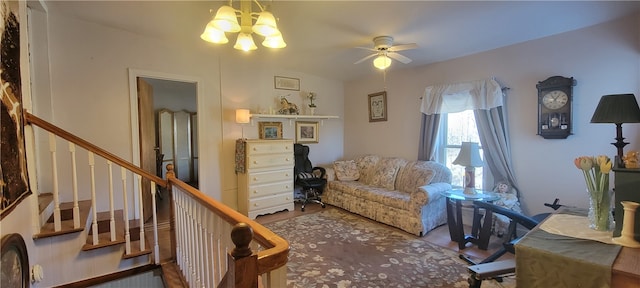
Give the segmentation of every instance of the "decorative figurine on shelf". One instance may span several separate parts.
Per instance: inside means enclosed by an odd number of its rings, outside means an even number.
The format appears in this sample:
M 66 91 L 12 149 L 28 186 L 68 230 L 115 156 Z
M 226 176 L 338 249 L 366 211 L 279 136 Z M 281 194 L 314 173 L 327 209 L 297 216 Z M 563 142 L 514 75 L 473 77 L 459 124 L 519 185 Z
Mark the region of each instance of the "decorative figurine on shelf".
M 289 102 L 285 97 L 281 97 L 280 101 L 281 107 L 281 108 L 278 112 L 278 114 L 285 115 L 298 115 L 299 111 L 297 105 Z
M 517 195 L 517 190 L 510 185 L 507 181 L 499 181 L 494 189 L 494 193 L 501 198 L 492 203 L 494 204 L 519 213 L 523 213 L 522 212 Z M 499 238 L 507 232 L 510 221 L 508 217 L 498 214 L 494 214 L 494 225 L 493 230 Z
M 310 113 L 310 115 L 314 115 L 315 114 L 315 110 L 316 106 L 313 101 L 316 99 L 317 95 L 317 94 L 313 92 L 309 92 L 307 96 L 307 97 L 310 101 L 310 103 L 308 105 Z
M 626 168 L 635 169 L 640 168 L 640 163 L 638 157 L 640 152 L 636 151 L 630 151 L 625 155 L 623 156 L 624 168 Z

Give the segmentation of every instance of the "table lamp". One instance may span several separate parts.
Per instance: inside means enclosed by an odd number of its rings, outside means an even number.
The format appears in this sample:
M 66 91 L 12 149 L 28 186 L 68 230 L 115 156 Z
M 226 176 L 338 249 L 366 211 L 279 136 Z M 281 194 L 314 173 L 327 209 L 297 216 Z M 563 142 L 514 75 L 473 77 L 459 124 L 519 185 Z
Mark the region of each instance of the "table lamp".
M 615 123 L 616 127 L 616 142 L 611 144 L 617 147 L 617 157 L 616 161 L 619 167 L 624 168 L 623 155 L 623 147 L 629 143 L 623 142 L 624 139 L 622 135 L 622 123 L 640 123 L 640 110 L 634 94 L 617 94 L 613 95 L 606 95 L 602 96 L 591 119 L 590 123 Z
M 480 156 L 479 144 L 474 142 L 462 142 L 462 144 L 460 152 L 456 159 L 452 163 L 458 165 L 465 166 L 465 172 L 464 181 L 465 183 L 464 194 L 472 195 L 477 194 L 475 187 L 475 167 L 482 167 L 483 162 Z
M 235 122 L 239 124 L 241 124 L 242 130 L 242 139 L 244 139 L 244 133 L 243 128 L 244 130 L 244 125 L 242 124 L 246 124 L 250 122 L 250 113 L 249 109 L 236 109 L 235 114 L 236 112 L 236 118 Z

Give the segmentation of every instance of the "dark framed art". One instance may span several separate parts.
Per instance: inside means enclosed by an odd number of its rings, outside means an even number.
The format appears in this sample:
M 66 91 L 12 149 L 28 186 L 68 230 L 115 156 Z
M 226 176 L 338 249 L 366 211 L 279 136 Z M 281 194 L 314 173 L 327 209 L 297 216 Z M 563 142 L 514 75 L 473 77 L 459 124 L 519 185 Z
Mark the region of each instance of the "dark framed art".
M 387 108 L 386 91 L 382 91 L 384 92 L 379 92 L 368 95 L 369 122 L 387 121 Z
M 0 287 L 30 287 L 30 269 L 27 249 L 24 240 L 20 234 L 10 234 L 3 237 L 1 241 L 0 276 Z
M 319 127 L 318 122 L 312 122 L 296 121 L 296 143 L 302 143 L 300 144 L 309 143 L 319 143 Z
M 282 122 L 259 122 L 259 138 L 262 139 L 282 139 Z
M 300 91 L 300 79 L 287 77 L 278 76 L 274 76 L 274 85 L 275 89 Z

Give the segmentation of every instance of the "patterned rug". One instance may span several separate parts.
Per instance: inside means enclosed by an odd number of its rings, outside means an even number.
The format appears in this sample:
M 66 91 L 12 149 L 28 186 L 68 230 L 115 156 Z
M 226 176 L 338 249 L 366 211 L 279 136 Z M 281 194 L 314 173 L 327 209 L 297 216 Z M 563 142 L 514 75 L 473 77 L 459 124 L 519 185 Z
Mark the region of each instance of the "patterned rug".
M 318 212 L 267 224 L 265 226 L 289 241 L 291 249 L 287 269 L 287 288 L 377 287 L 469 287 L 467 263 L 459 259 L 457 251 L 449 250 L 397 229 L 339 209 L 328 209 Z M 483 281 L 482 287 L 515 287 L 514 279 L 508 278 L 502 283 L 491 281 Z

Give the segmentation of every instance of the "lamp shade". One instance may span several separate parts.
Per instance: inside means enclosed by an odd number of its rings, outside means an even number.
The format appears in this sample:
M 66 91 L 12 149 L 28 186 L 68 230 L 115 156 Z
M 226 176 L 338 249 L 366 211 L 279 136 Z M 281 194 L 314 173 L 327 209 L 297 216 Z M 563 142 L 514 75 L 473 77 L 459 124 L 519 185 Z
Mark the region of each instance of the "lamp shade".
M 253 38 L 250 34 L 244 33 L 239 33 L 237 38 L 236 43 L 234 46 L 235 49 L 246 51 L 254 50 L 258 49 L 254 42 Z
M 480 156 L 479 144 L 474 142 L 462 142 L 461 150 L 457 158 L 451 163 L 458 165 L 468 167 L 480 167 L 484 164 Z
M 590 123 L 640 123 L 640 110 L 634 94 L 617 94 L 613 95 L 606 95 L 602 96 L 591 119 Z
M 218 10 L 212 22 L 215 27 L 220 30 L 226 32 L 240 32 L 241 28 L 238 22 L 235 10 L 232 6 L 222 5 Z
M 380 55 L 376 57 L 373 62 L 374 67 L 383 70 L 387 68 L 391 65 L 391 60 L 388 56 L 384 55 Z
M 276 21 L 272 13 L 265 11 L 259 12 L 259 16 L 256 22 L 252 27 L 252 31 L 257 34 L 267 37 L 280 33 L 277 27 Z
M 265 39 L 262 43 L 263 46 L 270 48 L 282 48 L 286 47 L 286 44 L 283 39 L 281 33 L 277 33 L 277 34 L 270 36 L 265 37 Z
M 250 113 L 249 109 L 236 109 L 236 118 L 235 122 L 241 124 L 245 124 L 250 122 Z
M 215 28 L 212 24 L 208 24 L 210 25 L 207 25 L 204 31 L 201 35 L 201 39 L 205 40 L 205 41 L 217 44 L 223 44 L 228 43 L 228 40 L 224 32 Z

